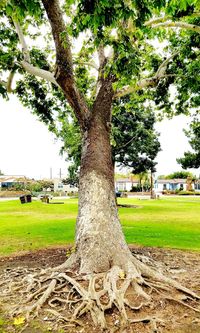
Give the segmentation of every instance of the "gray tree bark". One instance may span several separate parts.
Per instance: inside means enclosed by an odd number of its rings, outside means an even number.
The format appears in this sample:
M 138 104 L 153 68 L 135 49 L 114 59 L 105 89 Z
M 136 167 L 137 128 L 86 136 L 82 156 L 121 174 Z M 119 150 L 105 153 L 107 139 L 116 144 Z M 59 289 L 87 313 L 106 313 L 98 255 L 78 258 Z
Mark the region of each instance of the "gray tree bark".
M 76 256 L 80 266 L 80 273 L 101 272 L 106 271 L 114 265 L 124 266 L 129 256 L 131 255 L 125 240 L 119 220 L 115 197 L 114 180 L 114 172 L 111 154 L 110 135 L 110 128 L 111 106 L 113 94 L 112 85 L 108 83 L 102 86 L 94 106 L 88 130 L 84 134 L 81 164 L 79 191 L 79 209 L 76 228 Z

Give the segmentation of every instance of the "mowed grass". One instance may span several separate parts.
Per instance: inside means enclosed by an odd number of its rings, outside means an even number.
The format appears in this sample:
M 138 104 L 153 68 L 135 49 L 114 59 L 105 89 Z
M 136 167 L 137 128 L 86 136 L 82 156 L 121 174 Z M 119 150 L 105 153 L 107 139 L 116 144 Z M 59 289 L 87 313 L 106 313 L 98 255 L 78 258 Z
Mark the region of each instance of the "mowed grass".
M 196 250 L 200 251 L 200 197 L 176 197 L 172 198 L 163 198 L 159 200 L 143 200 L 135 199 L 134 204 L 143 206 L 141 208 L 133 209 L 128 209 L 120 208 L 120 217 L 124 232 L 128 243 L 135 243 L 147 246 L 164 247 L 183 249 Z M 133 204 L 133 199 L 121 199 L 119 200 L 130 204 Z
M 200 197 L 181 197 L 175 198 L 169 197 L 156 200 L 122 199 L 118 199 L 119 203 L 137 205 L 141 208 L 120 208 L 119 213 L 123 229 L 126 239 L 129 244 L 136 244 L 148 246 L 165 247 L 194 250 L 200 251 Z M 72 244 L 74 240 L 75 230 L 75 224 L 78 208 L 77 199 L 66 199 L 63 204 L 48 205 L 37 201 L 27 204 L 22 205 L 18 200 L 0 202 L 0 256 L 52 246 Z
M 65 204 L 46 204 L 39 201 L 33 201 L 32 203 L 22 204 L 17 200 L 13 201 L 0 202 L 0 255 L 6 255 L 12 253 L 42 248 L 54 245 L 60 245 L 72 243 L 74 239 L 74 233 L 77 210 L 77 200 L 67 199 L 69 200 L 65 200 Z

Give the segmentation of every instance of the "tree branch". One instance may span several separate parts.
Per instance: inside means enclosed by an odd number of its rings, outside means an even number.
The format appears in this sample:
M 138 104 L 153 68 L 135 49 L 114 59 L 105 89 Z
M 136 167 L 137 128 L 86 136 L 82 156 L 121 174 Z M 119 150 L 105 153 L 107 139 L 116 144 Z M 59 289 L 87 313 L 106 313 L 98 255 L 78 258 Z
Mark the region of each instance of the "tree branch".
M 106 61 L 105 53 L 104 50 L 104 46 L 101 44 L 98 49 L 99 66 L 100 70 L 101 69 L 103 68 Z
M 50 82 L 62 88 L 66 96 L 69 103 L 74 110 L 77 117 L 83 129 L 86 116 L 89 113 L 86 105 L 75 85 L 73 74 L 73 69 L 69 38 L 66 32 L 66 28 L 63 20 L 61 11 L 57 0 L 44 0 L 43 3 L 49 19 L 51 26 L 56 48 L 56 70 L 55 75 L 48 71 L 39 68 L 32 65 L 31 62 L 29 50 L 22 30 L 19 23 L 17 21 L 13 21 L 21 44 L 24 60 L 19 63 L 28 73 L 32 75 L 37 76 Z
M 117 153 L 119 153 L 122 149 L 123 148 L 124 148 L 130 144 L 133 140 L 137 138 L 137 135 L 136 135 L 133 137 L 127 142 L 119 147 L 116 148 Z
M 162 16 L 164 17 L 160 17 L 152 19 L 144 23 L 144 26 L 150 26 L 150 27 L 156 24 L 167 21 L 167 20 L 171 19 L 171 16 Z
M 22 47 L 22 49 L 24 60 L 28 62 L 29 63 L 31 63 L 30 56 L 27 44 L 26 43 L 22 30 L 19 23 L 17 21 L 13 20 L 14 25 L 19 39 Z
M 15 72 L 14 74 L 14 71 L 11 71 L 8 77 L 8 79 L 6 87 L 8 93 L 11 93 L 13 91 L 12 88 L 12 84 Z
M 155 77 L 159 78 L 166 73 L 167 66 L 171 59 L 173 59 L 177 54 L 178 56 L 178 52 L 173 53 L 172 55 L 162 62 L 157 71 L 155 75 Z
M 77 65 L 81 64 L 79 65 L 84 65 L 90 67 L 91 67 L 98 71 L 99 67 L 98 68 L 97 63 L 96 65 L 94 61 L 87 62 L 87 61 L 74 60 L 76 61 L 73 61 L 73 64 Z
M 0 79 L 0 85 L 1 85 L 5 88 L 7 89 L 7 82 L 3 80 Z
M 159 23 L 169 21 L 169 19 L 171 23 L 172 19 L 172 16 L 168 15 L 166 16 L 158 17 L 150 20 L 144 23 L 145 26 L 150 26 L 150 27 L 154 25 Z M 200 16 L 200 12 L 195 12 L 187 16 L 183 16 L 182 18 L 189 18 L 198 17 Z
M 72 56 L 69 37 L 68 35 L 66 26 L 64 21 L 62 12 L 60 8 L 58 0 L 42 0 L 45 9 L 52 29 L 52 33 L 54 40 L 56 52 L 56 59 L 57 71 L 55 76 L 57 81 L 59 82 L 66 79 L 70 80 L 74 83 L 73 69 L 73 65 Z
M 126 86 L 122 88 L 123 89 L 117 91 L 114 96 L 115 98 L 120 97 L 122 97 L 128 94 L 135 92 L 144 88 L 152 86 L 156 86 L 157 82 L 157 78 L 154 76 L 155 77 L 147 78 L 143 79 L 138 82 L 135 86 Z
M 6 87 L 7 92 L 9 93 L 13 92 L 12 87 L 12 83 L 14 75 L 14 71 L 11 70 L 11 71 L 8 77 L 7 81 L 1 80 L 0 81 L 0 85 L 2 85 L 5 89 Z
M 121 97 L 126 95 L 137 91 L 147 87 L 153 87 L 157 85 L 158 81 L 162 78 L 167 77 L 166 73 L 168 62 L 169 64 L 170 60 L 174 58 L 178 53 L 177 52 L 173 54 L 168 58 L 162 62 L 154 76 L 149 78 L 145 78 L 141 80 L 134 86 L 126 86 L 120 90 L 115 93 L 115 98 L 117 97 Z M 168 77 L 170 75 L 169 73 Z
M 150 21 L 144 24 L 147 26 L 151 26 L 153 28 L 163 27 L 166 28 L 170 27 L 175 28 L 181 28 L 194 31 L 198 33 L 200 33 L 200 26 L 195 25 L 184 22 L 180 22 L 176 21 L 177 22 L 169 21 L 164 22 L 156 23 L 152 21 Z
M 24 60 L 18 63 L 30 74 L 41 78 L 53 83 L 58 86 L 58 84 L 55 79 L 53 73 L 50 72 L 39 68 L 40 67 L 36 67 L 31 64 L 30 54 L 28 49 L 28 45 L 27 44 L 20 25 L 17 21 L 13 20 L 14 25 L 20 42 L 21 43 Z
M 51 25 L 52 33 L 54 40 L 56 52 L 56 67 L 55 78 L 59 85 L 62 89 L 69 103 L 73 109 L 81 127 L 84 130 L 87 126 L 87 122 L 90 116 L 90 112 L 84 100 L 76 86 L 74 77 L 72 56 L 69 37 L 67 31 L 62 12 L 58 0 L 42 0 L 45 10 L 47 14 L 50 25 Z
M 50 72 L 39 68 L 34 66 L 33 65 L 29 63 L 24 60 L 20 62 L 21 66 L 30 74 L 34 76 L 36 76 L 46 80 L 58 86 L 59 86 L 55 79 L 54 74 Z
M 106 58 L 103 44 L 99 45 L 97 52 L 98 52 L 99 65 L 98 70 L 98 79 L 97 79 L 95 95 L 97 97 L 98 94 L 102 85 L 103 71 L 108 59 Z

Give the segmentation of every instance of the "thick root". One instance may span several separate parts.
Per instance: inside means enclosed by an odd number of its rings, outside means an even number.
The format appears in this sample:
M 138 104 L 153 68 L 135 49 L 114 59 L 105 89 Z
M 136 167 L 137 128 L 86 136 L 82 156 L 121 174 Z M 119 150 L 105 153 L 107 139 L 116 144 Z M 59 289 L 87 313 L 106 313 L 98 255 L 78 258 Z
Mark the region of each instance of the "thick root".
M 145 307 L 149 307 L 150 312 L 154 294 L 158 294 L 164 300 L 177 302 L 179 304 L 188 308 L 192 311 L 200 312 L 198 305 L 199 295 L 170 278 L 150 268 L 134 257 L 122 268 L 116 265 L 111 268 L 108 272 L 96 274 L 80 275 L 75 274 L 68 270 L 70 266 L 69 262 L 53 269 L 49 269 L 39 272 L 25 272 L 25 276 L 21 280 L 21 275 L 22 271 L 9 272 L 10 284 L 6 290 L 1 283 L 0 289 L 4 288 L 4 294 L 11 295 L 16 293 L 21 294 L 21 302 L 13 308 L 12 315 L 17 315 L 21 313 L 27 318 L 37 316 L 40 311 L 47 311 L 50 316 L 54 316 L 57 322 L 67 327 L 81 325 L 80 317 L 89 313 L 95 325 L 99 326 L 103 329 L 107 328 L 107 323 L 106 316 L 108 311 L 112 309 L 117 310 L 120 316 L 120 326 L 124 327 L 128 324 L 132 324 L 141 322 L 150 324 L 156 333 L 156 324 L 163 321 L 154 315 L 146 317 L 140 315 L 140 311 Z M 127 312 L 127 308 L 138 314 L 136 318 L 129 318 Z M 181 291 L 179 298 L 171 296 L 174 290 Z M 192 302 L 190 306 L 188 299 Z
M 168 277 L 150 268 L 146 265 L 139 261 L 133 257 L 133 263 L 140 269 L 141 273 L 143 276 L 148 278 L 153 279 L 174 288 L 186 294 L 191 296 L 195 299 L 196 299 L 200 300 L 200 295 L 198 295 L 191 290 L 185 287 L 179 283 L 175 280 Z

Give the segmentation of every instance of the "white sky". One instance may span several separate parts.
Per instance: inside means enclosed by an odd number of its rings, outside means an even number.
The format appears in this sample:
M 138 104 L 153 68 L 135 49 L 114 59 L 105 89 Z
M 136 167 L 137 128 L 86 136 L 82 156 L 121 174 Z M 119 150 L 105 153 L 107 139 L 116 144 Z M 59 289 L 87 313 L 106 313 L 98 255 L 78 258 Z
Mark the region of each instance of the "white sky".
M 50 168 L 52 168 L 52 173 L 53 177 L 59 177 L 60 167 L 64 177 L 67 173 L 67 162 L 59 154 L 61 144 L 55 140 L 55 137 L 50 133 L 45 125 L 37 120 L 36 116 L 31 114 L 30 110 L 23 108 L 15 96 L 11 96 L 10 101 L 5 101 L 0 98 L 0 169 L 4 174 L 11 175 L 24 175 L 31 178 L 41 179 L 44 178 L 50 178 Z
M 59 154 L 61 143 L 57 142 L 52 134 L 50 133 L 45 125 L 37 120 L 36 116 L 31 114 L 30 110 L 23 108 L 15 96 L 11 96 L 10 101 L 5 101 L 0 98 L 0 169 L 4 174 L 11 175 L 24 175 L 28 177 L 37 179 L 46 178 L 50 178 L 50 168 L 52 168 L 53 177 L 58 177 L 60 167 L 64 177 L 67 173 L 67 162 Z M 160 139 L 162 150 L 158 155 L 157 159 L 158 163 L 157 168 L 157 174 L 168 174 L 174 171 L 181 170 L 181 167 L 176 163 L 176 158 L 182 156 L 184 151 L 189 149 L 189 144 L 182 130 L 187 124 L 188 119 L 182 115 L 171 120 L 165 120 L 156 125 L 157 132 L 161 132 Z M 200 170 L 192 170 L 199 176 Z
M 175 171 L 182 170 L 181 166 L 176 162 L 176 159 L 183 156 L 184 151 L 191 150 L 191 146 L 189 145 L 188 140 L 183 131 L 183 129 L 188 128 L 188 124 L 189 118 L 183 115 L 179 115 L 181 116 L 177 116 L 170 120 L 164 120 L 156 124 L 156 129 L 160 134 L 159 140 L 161 144 L 161 150 L 158 154 L 156 160 L 158 163 L 156 167 L 157 169 L 157 175 L 166 175 Z M 199 170 L 191 169 L 190 171 L 197 175 L 199 174 Z

